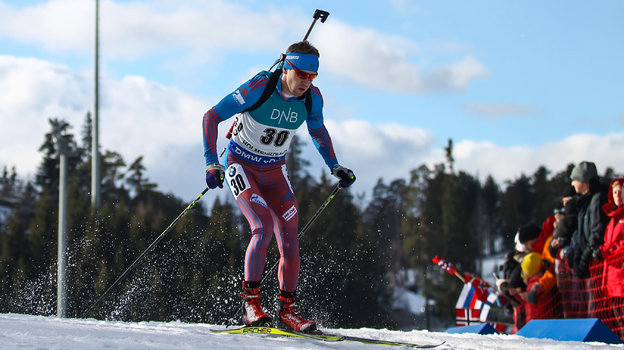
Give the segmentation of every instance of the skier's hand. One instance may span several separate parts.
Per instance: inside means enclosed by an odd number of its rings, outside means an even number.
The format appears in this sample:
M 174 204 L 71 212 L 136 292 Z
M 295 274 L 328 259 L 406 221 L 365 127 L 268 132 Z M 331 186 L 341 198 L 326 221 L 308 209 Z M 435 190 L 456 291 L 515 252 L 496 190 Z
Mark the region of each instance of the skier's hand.
M 331 174 L 339 179 L 339 186 L 345 188 L 351 185 L 355 182 L 356 178 L 353 171 L 338 164 L 331 169 Z
M 206 185 L 211 189 L 217 188 L 215 187 L 223 188 L 224 174 L 225 167 L 221 164 L 217 163 L 213 163 L 206 167 Z

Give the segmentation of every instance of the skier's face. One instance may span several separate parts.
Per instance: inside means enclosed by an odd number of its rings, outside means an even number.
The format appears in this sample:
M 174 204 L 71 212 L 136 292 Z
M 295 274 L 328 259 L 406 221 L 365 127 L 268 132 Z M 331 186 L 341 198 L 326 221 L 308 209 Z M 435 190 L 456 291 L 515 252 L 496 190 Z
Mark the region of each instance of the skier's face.
M 282 88 L 286 93 L 299 97 L 301 97 L 307 90 L 310 86 L 313 78 L 311 80 L 310 77 L 312 76 L 316 77 L 316 73 L 309 71 L 304 70 L 300 70 L 297 72 L 293 69 L 285 69 L 283 73 Z M 300 77 L 299 75 L 304 75 L 305 78 Z

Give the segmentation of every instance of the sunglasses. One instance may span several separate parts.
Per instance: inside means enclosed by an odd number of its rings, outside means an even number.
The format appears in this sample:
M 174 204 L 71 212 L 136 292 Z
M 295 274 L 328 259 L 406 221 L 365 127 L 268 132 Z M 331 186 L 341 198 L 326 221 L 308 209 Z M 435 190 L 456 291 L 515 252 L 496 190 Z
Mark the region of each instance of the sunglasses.
M 318 73 L 307 73 L 295 67 L 293 63 L 289 60 L 288 61 L 290 65 L 294 71 L 298 78 L 305 80 L 309 80 L 311 81 L 315 79 L 318 75 Z

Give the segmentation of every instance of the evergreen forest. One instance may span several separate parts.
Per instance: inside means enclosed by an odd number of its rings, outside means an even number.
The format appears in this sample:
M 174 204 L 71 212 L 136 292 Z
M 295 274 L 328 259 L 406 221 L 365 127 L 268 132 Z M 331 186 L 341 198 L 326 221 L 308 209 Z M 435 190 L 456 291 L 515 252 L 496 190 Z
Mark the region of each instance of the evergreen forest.
M 400 285 L 433 301 L 427 315 L 449 322 L 454 320 L 454 306 L 461 287 L 457 280 L 430 262 L 434 256 L 440 255 L 463 271 L 480 274 L 482 258 L 511 249 L 517 226 L 529 223 L 541 224 L 551 214 L 557 199 L 571 191 L 569 177 L 573 163 L 562 169 L 551 170 L 543 166 L 499 185 L 490 175 L 481 182 L 476 175 L 454 170 L 452 144 L 449 139 L 445 162 L 431 166 L 415 164 L 407 179 L 379 178 L 364 206 L 362 196 L 342 189 L 300 239 L 301 269 L 298 291 L 298 307 L 325 327 L 363 327 L 396 328 L 401 326 L 400 313 L 393 305 L 393 290 Z M 58 126 L 70 149 L 68 158 L 67 279 L 67 316 L 129 321 L 175 321 L 223 324 L 238 316 L 244 253 L 250 237 L 248 225 L 233 201 L 216 198 L 210 203 L 199 201 L 125 279 L 116 286 L 88 316 L 84 313 L 94 302 L 169 225 L 192 200 L 161 192 L 146 176 L 142 156 L 129 162 L 112 149 L 101 151 L 101 182 L 102 204 L 99 210 L 91 209 L 91 116 L 87 114 L 79 133 L 73 134 L 71 125 L 60 119 L 51 119 L 49 124 Z M 39 147 L 42 158 L 35 177 L 30 180 L 23 179 L 10 164 L 1 164 L 0 197 L 11 203 L 12 211 L 0 225 L 0 313 L 56 315 L 59 182 L 59 162 L 52 127 Z M 329 176 L 314 177 L 309 174 L 307 160 L 301 158 L 302 141 L 296 138 L 287 159 L 290 179 L 299 203 L 300 228 L 306 224 L 337 185 L 336 179 Z M 269 276 L 263 286 L 264 304 L 270 309 L 278 290 L 276 276 Z M 266 270 L 277 261 L 278 251 L 272 243 Z M 407 271 L 416 276 L 416 283 L 407 283 Z M 615 175 L 611 168 L 602 177 L 609 179 Z

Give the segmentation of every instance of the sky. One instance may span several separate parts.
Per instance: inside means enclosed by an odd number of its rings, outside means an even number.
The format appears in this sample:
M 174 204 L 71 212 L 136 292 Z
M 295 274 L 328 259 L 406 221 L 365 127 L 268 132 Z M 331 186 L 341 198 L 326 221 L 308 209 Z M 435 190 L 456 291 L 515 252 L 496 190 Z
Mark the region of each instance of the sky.
M 100 5 L 100 148 L 119 152 L 128 164 L 143 155 L 148 177 L 161 190 L 192 201 L 205 187 L 201 119 L 207 110 L 260 70 L 268 69 L 289 44 L 303 39 L 316 8 L 330 12 L 325 23 L 317 22 L 308 39 L 321 51 L 319 76 L 314 82 L 324 95 L 324 116 L 339 162 L 354 171 L 358 179 L 351 192 L 368 195 L 379 179 L 387 184 L 399 178 L 408 179 L 411 169 L 445 162 L 444 146 L 453 139 L 455 168 L 483 179 L 491 174 L 501 185 L 524 174 L 532 175 L 541 164 L 554 172 L 563 171 L 568 164 L 594 160 L 601 174 L 610 166 L 618 173 L 624 172 L 624 48 L 622 44 L 624 1 L 606 1 L 420 1 L 398 0 L 373 1 L 193 0 L 101 0 Z M 66 119 L 79 136 L 87 113 L 94 109 L 95 0 L 0 0 L 0 167 L 15 167 L 20 176 L 32 178 L 43 156 L 37 151 L 50 127 L 48 118 Z M 308 170 L 315 177 L 330 173 L 303 127 L 297 133 L 306 145 L 304 157 L 313 163 Z M 219 149 L 224 145 L 228 121 L 221 123 Z
M 10 314 L 0 314 L 0 349 L 77 349 L 84 350 L 107 349 L 144 350 L 184 349 L 261 350 L 269 349 L 296 350 L 335 349 L 343 350 L 382 349 L 408 349 L 404 347 L 390 347 L 378 345 L 365 345 L 355 342 L 321 342 L 314 340 L 301 340 L 265 337 L 257 335 L 212 334 L 211 329 L 221 329 L 225 327 L 206 324 L 189 324 L 178 322 L 150 322 L 130 323 L 115 321 L 103 321 L 92 319 L 68 319 L 51 317 Z M 506 335 L 452 334 L 441 332 L 415 331 L 396 331 L 372 329 L 346 329 L 332 330 L 322 329 L 327 332 L 338 333 L 346 335 L 425 344 L 446 343 L 434 349 L 479 350 L 540 350 L 544 349 L 557 350 L 594 350 L 621 349 L 622 345 L 609 345 L 597 342 L 559 341 L 547 339 L 528 338 L 517 335 Z

